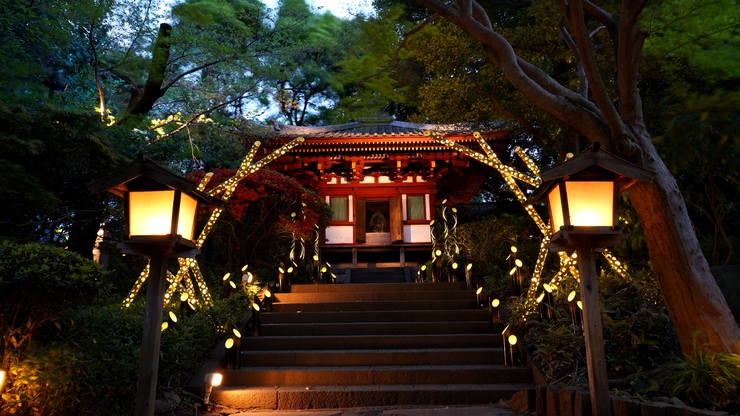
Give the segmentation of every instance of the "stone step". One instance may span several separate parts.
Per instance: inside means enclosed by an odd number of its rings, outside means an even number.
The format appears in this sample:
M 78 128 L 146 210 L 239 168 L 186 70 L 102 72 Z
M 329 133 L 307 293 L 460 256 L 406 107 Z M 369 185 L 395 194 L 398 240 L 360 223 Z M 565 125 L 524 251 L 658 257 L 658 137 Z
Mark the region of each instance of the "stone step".
M 330 302 L 316 303 L 299 303 L 277 302 L 273 304 L 272 311 L 277 312 L 326 312 L 349 311 L 390 311 L 413 310 L 435 310 L 476 309 L 476 300 L 472 297 L 471 299 L 433 300 L 395 300 L 359 301 Z
M 223 372 L 222 387 L 241 386 L 303 386 L 326 385 L 352 386 L 361 385 L 390 385 L 407 384 L 411 385 L 428 384 L 477 384 L 532 383 L 532 374 L 528 367 L 511 367 L 499 365 L 417 365 L 413 366 L 323 366 L 301 367 L 261 367 L 245 368 Z
M 351 275 L 349 284 L 357 283 L 361 284 L 374 283 L 395 283 L 395 284 L 407 282 L 405 275 L 389 275 L 369 276 L 371 275 L 363 276 L 359 276 Z
M 299 350 L 271 351 L 243 351 L 241 359 L 242 366 L 247 367 L 311 366 L 376 366 L 399 365 L 422 365 L 503 364 L 503 348 L 451 348 L 449 349 L 427 349 L 381 350 L 376 349 L 358 350 L 309 351 Z
M 435 291 L 465 290 L 467 285 L 463 282 L 438 282 L 434 283 L 405 283 L 388 285 L 384 284 L 307 284 L 293 285 L 289 288 L 291 293 L 315 293 L 319 292 L 323 293 L 330 292 L 377 292 L 400 291 L 426 291 L 430 290 Z
M 262 324 L 260 331 L 260 336 L 323 336 L 346 335 L 408 335 L 431 334 L 473 334 L 490 333 L 491 325 L 485 321 L 464 321 L 462 322 L 370 322 L 340 323 L 286 323 Z
M 349 311 L 327 312 L 265 312 L 260 315 L 262 324 L 283 323 L 313 323 L 346 322 L 415 322 L 434 321 L 438 322 L 449 321 L 488 321 L 488 311 L 480 309 L 443 310 L 433 309 L 435 310 L 379 311 Z
M 408 405 L 457 405 L 495 403 L 502 399 L 510 399 L 514 393 L 532 386 L 531 384 L 444 384 L 435 385 L 370 385 L 348 386 L 324 385 L 272 387 L 247 387 L 215 388 L 211 396 L 211 400 L 230 408 L 241 409 L 280 410 L 325 408 L 332 409 L 359 407 Z
M 431 290 L 427 291 L 398 291 L 376 292 L 334 292 L 298 293 L 276 293 L 274 296 L 274 302 L 285 303 L 318 303 L 333 302 L 364 301 L 368 302 L 377 301 L 402 300 L 458 300 L 475 299 L 475 293 L 471 291 L 450 291 Z
M 299 349 L 303 350 L 386 349 L 452 348 L 486 348 L 502 346 L 501 334 L 481 333 L 479 334 L 446 334 L 424 335 L 355 335 L 333 336 L 263 336 L 246 338 L 242 340 L 242 349 L 249 351 L 270 351 L 275 350 L 282 351 Z

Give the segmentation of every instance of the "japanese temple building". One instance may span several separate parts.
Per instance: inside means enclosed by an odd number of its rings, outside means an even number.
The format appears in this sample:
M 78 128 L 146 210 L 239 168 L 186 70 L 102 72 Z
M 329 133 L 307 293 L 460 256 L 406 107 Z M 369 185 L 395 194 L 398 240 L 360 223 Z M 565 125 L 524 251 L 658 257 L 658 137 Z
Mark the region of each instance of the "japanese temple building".
M 475 149 L 479 148 L 472 130 L 452 125 L 417 124 L 394 121 L 387 123 L 354 123 L 315 127 L 275 125 L 269 135 L 274 138 L 263 143 L 263 152 L 268 152 L 298 137 L 303 137 L 305 141 L 271 163 L 270 168 L 294 178 L 304 186 L 317 192 L 333 209 L 333 218 L 325 233 L 325 241 L 321 248 L 322 260 L 341 267 L 395 267 L 416 266 L 429 260 L 431 251 L 430 222 L 436 219 L 437 207 L 445 198 L 451 202 L 470 202 L 491 172 L 490 168 L 437 142 L 423 133 L 427 130 L 435 131 L 449 139 Z M 500 153 L 508 141 L 508 130 L 479 131 L 495 152 Z

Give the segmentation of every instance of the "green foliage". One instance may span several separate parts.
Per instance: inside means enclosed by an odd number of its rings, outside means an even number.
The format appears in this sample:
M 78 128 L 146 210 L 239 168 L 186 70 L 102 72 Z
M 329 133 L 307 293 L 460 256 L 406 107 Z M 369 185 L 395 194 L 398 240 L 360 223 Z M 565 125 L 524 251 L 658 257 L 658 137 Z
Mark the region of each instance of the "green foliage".
M 101 202 L 89 194 L 87 187 L 90 183 L 103 177 L 125 162 L 124 158 L 117 154 L 106 140 L 108 132 L 93 113 L 85 112 L 73 112 L 47 106 L 32 110 L 17 106 L 5 106 L 0 101 L 0 122 L 4 127 L 0 133 L 0 145 L 5 151 L 0 158 L 0 172 L 4 179 L 0 184 L 0 205 L 4 206 L 0 214 L 0 234 L 4 238 L 25 241 L 44 241 L 67 246 L 80 253 L 90 254 L 96 231 L 106 215 L 105 208 Z
M 625 279 L 613 272 L 602 272 L 599 280 L 602 305 L 602 318 L 607 368 L 613 374 L 624 376 L 641 371 L 653 369 L 672 355 L 681 351 L 676 335 L 664 305 L 654 276 L 648 271 L 633 272 L 634 279 Z M 561 282 L 554 296 L 555 319 L 551 321 L 540 321 L 532 314 L 523 319 L 526 309 L 523 299 L 511 306 L 512 324 L 524 328 L 527 332 L 525 342 L 534 352 L 534 358 L 550 381 L 563 381 L 576 384 L 583 382 L 586 376 L 585 346 L 581 327 L 572 326 L 566 299 L 571 290 L 578 290 L 576 282 L 571 279 Z M 655 384 L 638 378 L 632 387 L 642 394 L 655 389 Z
M 36 344 L 21 356 L 15 358 L 12 366 L 13 384 L 3 395 L 2 409 L 21 414 L 127 415 L 132 412 L 136 390 L 144 309 L 142 301 L 125 310 L 116 302 L 111 304 L 84 307 L 69 311 L 61 321 L 61 330 L 54 334 L 55 341 L 44 344 Z M 185 384 L 211 352 L 218 340 L 244 316 L 246 301 L 243 296 L 234 296 L 226 300 L 218 300 L 213 308 L 200 309 L 189 317 L 180 317 L 176 328 L 169 328 L 162 333 L 158 385 L 176 388 Z M 171 305 L 164 313 L 175 307 Z
M 84 259 L 72 252 L 47 245 L 34 244 L 15 244 L 5 241 L 0 244 L 0 320 L 2 331 L 2 362 L 6 362 L 8 355 L 28 346 L 35 331 L 45 323 L 58 320 L 65 311 L 84 301 L 93 301 L 103 294 L 106 288 L 103 274 L 98 264 L 90 260 Z
M 693 67 L 702 71 L 703 75 L 714 80 L 740 77 L 740 3 L 736 0 L 664 0 L 655 2 L 645 9 L 642 24 L 649 34 L 645 42 L 644 56 L 650 60 L 671 63 L 677 67 L 681 67 L 681 61 L 686 61 Z
M 464 249 L 473 265 L 473 276 L 477 278 L 484 277 L 488 286 L 494 289 L 495 297 L 505 300 L 509 295 L 509 272 L 513 266 L 513 261 L 509 258 L 512 246 L 517 246 L 517 256 L 527 267 L 535 263 L 539 248 L 539 242 L 530 238 L 531 235 L 538 235 L 539 231 L 529 217 L 506 214 L 497 215 L 493 214 L 476 221 L 466 223 L 459 226 L 456 235 L 458 239 L 458 244 Z M 529 272 L 528 268 L 523 271 Z
M 528 326 L 528 331 L 525 337 L 526 345 L 535 347 L 533 357 L 550 382 L 565 382 L 571 384 L 581 383 L 587 378 L 586 371 L 585 343 L 581 330 L 576 327 L 555 321 L 533 321 Z
M 695 338 L 693 354 L 685 354 L 684 359 L 675 356 L 667 363 L 663 365 L 660 380 L 664 385 L 665 391 L 672 395 L 680 397 L 695 406 L 701 406 L 719 408 L 729 411 L 740 411 L 740 403 L 738 399 L 740 395 L 740 356 L 730 353 L 712 351 L 704 346 L 698 344 Z
M 601 297 L 603 304 L 603 333 L 608 357 L 613 361 L 614 365 L 628 365 L 633 368 L 652 368 L 666 357 L 679 351 L 676 335 L 664 304 L 655 276 L 650 271 L 640 270 L 632 271 L 632 279 L 625 279 L 612 271 L 606 272 L 602 270 L 599 280 Z

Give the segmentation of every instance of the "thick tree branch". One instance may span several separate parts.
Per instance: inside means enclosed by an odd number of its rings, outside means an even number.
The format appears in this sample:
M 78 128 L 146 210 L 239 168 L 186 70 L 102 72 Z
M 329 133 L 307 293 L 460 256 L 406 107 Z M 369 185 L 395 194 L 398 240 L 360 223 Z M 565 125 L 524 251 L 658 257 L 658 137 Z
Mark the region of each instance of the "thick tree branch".
M 416 0 L 421 4 L 441 15 L 462 29 L 482 44 L 484 51 L 489 59 L 502 70 L 509 82 L 528 99 L 544 111 L 561 121 L 572 126 L 580 135 L 608 144 L 608 131 L 604 128 L 605 124 L 598 108 L 577 93 L 566 88 L 539 69 L 517 56 L 510 43 L 501 35 L 482 24 L 475 18 L 437 0 Z
M 580 55 L 583 68 L 590 85 L 593 98 L 604 117 L 609 127 L 611 140 L 607 143 L 600 143 L 606 150 L 610 150 L 614 145 L 615 137 L 621 137 L 626 129 L 608 93 L 597 63 L 588 30 L 585 24 L 582 4 L 582 0 L 572 0 L 568 3 L 564 0 L 557 0 L 562 12 L 565 16 L 572 33 Z M 598 139 L 586 136 L 591 141 L 598 141 Z
M 525 130 L 528 134 L 552 146 L 558 153 L 561 159 L 565 159 L 566 153 L 558 143 L 549 136 L 539 133 L 529 121 L 522 116 L 504 108 L 495 96 L 496 86 L 494 82 L 493 90 L 490 93 L 485 91 L 479 84 L 477 77 L 473 76 L 468 77 L 472 80 L 475 86 L 476 90 L 487 96 L 489 100 L 494 106 L 498 112 L 513 120 L 517 121 Z
M 561 37 L 571 51 L 576 61 L 576 66 L 579 82 L 579 92 L 584 98 L 588 98 L 588 90 L 589 92 L 588 80 L 584 71 L 577 45 L 575 43 L 565 27 L 566 18 L 562 13 L 558 21 L 558 27 Z
M 644 125 L 641 100 L 637 87 L 639 76 L 639 65 L 642 54 L 643 46 L 647 34 L 638 27 L 637 20 L 641 11 L 645 6 L 647 0 L 623 0 L 619 25 L 619 45 L 617 53 L 617 80 L 619 104 L 619 112 L 624 122 L 630 125 Z M 637 151 L 635 143 L 631 140 L 627 142 L 618 143 L 617 151 L 627 156 L 633 156 Z

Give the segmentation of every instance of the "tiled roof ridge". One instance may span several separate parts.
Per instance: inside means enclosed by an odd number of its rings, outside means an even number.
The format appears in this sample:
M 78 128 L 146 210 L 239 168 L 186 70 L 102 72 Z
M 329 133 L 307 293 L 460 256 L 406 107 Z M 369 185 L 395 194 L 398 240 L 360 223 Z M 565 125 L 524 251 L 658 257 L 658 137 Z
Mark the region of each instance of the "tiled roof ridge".
M 337 125 L 317 126 L 297 126 L 281 124 L 276 124 L 275 130 L 282 133 L 301 134 L 317 134 L 334 132 L 358 127 L 363 124 L 359 122 L 351 122 Z

